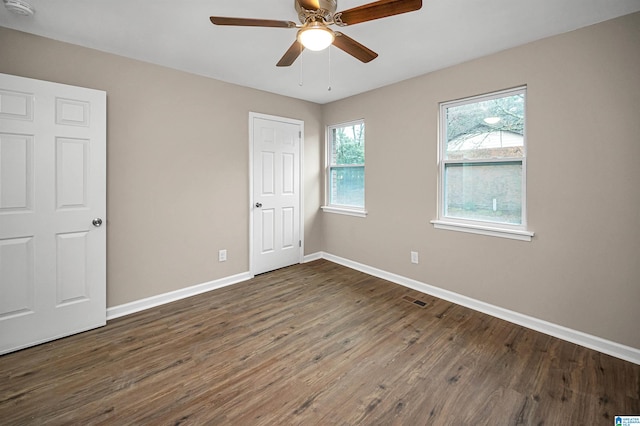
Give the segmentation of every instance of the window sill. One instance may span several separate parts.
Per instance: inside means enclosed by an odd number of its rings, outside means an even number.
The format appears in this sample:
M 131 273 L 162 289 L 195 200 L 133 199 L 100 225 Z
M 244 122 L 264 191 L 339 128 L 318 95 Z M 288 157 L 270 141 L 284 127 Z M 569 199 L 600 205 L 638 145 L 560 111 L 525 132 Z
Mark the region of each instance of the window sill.
M 481 225 L 464 224 L 439 220 L 432 220 L 431 222 L 436 229 L 440 229 L 484 235 L 518 240 L 523 241 L 530 241 L 534 235 L 534 233 L 529 231 L 507 229 Z
M 360 217 L 367 217 L 367 211 L 363 209 L 351 208 L 332 206 L 320 206 L 324 213 L 333 213 L 346 215 Z

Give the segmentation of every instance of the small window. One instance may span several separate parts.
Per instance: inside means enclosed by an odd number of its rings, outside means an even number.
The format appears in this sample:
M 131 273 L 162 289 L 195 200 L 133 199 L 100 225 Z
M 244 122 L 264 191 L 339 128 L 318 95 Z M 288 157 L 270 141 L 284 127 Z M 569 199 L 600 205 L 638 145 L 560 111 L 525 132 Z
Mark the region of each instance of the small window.
M 529 239 L 533 234 L 526 231 L 526 180 L 525 87 L 440 104 L 441 125 L 439 157 L 439 218 L 434 224 L 444 228 L 472 232 L 482 233 L 483 228 L 493 236 L 505 230 L 508 238 Z
M 363 119 L 352 122 L 328 127 L 327 138 L 327 201 L 327 205 L 323 207 L 324 211 L 353 214 L 360 216 L 365 216 L 365 125 Z

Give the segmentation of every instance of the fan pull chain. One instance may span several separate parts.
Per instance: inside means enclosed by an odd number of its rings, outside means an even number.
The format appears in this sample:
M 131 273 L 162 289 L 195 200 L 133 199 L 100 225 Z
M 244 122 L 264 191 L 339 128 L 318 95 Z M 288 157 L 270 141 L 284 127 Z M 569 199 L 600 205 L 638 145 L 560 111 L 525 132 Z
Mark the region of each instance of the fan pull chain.
M 330 45 L 329 48 L 329 78 L 328 89 L 326 90 L 330 91 L 332 90 L 331 83 L 331 50 L 332 50 Z
M 302 45 L 300 45 L 300 49 L 301 51 L 300 56 L 302 56 L 299 61 L 300 65 L 299 84 L 299 86 L 303 87 L 303 64 L 304 60 L 303 49 Z

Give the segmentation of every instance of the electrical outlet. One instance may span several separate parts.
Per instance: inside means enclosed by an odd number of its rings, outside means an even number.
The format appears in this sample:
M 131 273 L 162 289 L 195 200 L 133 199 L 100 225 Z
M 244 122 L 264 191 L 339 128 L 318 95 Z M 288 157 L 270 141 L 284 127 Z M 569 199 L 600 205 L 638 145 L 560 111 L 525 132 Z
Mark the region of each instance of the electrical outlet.
M 219 250 L 219 259 L 218 257 L 219 262 L 223 262 L 227 260 L 227 250 L 225 249 L 221 249 L 223 250 Z
M 411 261 L 411 263 L 416 264 L 420 263 L 419 262 L 419 256 L 418 252 L 414 251 L 411 251 L 411 257 L 410 255 Z

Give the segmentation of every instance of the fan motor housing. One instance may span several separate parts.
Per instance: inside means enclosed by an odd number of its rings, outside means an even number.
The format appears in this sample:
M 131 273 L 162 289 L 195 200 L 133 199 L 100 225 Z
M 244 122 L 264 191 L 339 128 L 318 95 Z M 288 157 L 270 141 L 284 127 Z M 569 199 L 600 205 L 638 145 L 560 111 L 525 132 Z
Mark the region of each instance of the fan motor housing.
M 310 17 L 321 18 L 326 21 L 330 21 L 333 19 L 333 15 L 336 11 L 337 7 L 337 0 L 315 0 L 318 4 L 318 9 L 314 10 L 306 10 L 299 5 L 298 0 L 294 0 L 295 8 L 302 23 L 305 23 Z

